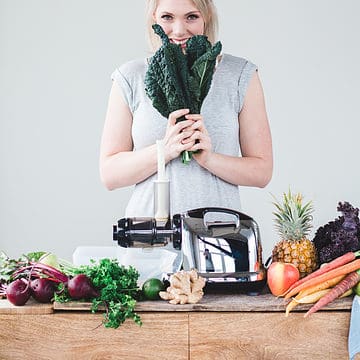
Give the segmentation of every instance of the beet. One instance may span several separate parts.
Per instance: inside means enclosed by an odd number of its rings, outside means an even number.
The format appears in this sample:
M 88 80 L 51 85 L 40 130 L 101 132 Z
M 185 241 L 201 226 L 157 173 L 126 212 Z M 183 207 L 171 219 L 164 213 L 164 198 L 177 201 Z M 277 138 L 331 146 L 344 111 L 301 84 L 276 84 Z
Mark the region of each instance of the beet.
M 89 277 L 88 277 L 84 274 L 79 274 L 71 278 L 68 282 L 68 292 L 71 298 L 76 300 L 81 299 L 88 299 L 98 297 L 99 295 L 98 291 L 95 289 Z
M 44 303 L 49 303 L 53 299 L 55 290 L 56 290 L 56 286 L 54 282 L 53 281 L 46 278 L 39 278 L 32 280 L 30 284 L 31 289 L 31 293 L 34 299 L 39 302 Z
M 10 302 L 15 305 L 20 306 L 25 305 L 25 304 L 29 299 L 31 295 L 31 291 L 29 285 L 27 281 L 21 278 L 16 280 L 15 280 L 9 284 L 6 288 L 6 296 L 9 302 Z

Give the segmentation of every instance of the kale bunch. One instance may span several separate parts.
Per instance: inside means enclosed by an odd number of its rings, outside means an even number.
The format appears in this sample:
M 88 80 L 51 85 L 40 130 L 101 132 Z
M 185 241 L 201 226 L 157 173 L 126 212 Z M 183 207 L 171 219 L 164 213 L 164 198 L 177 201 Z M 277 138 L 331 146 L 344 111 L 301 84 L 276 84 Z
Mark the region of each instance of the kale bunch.
M 331 221 L 325 225 L 318 228 L 315 234 L 313 241 L 318 254 L 320 264 L 328 262 L 346 253 L 346 252 L 359 250 L 360 246 L 359 240 L 360 238 L 360 230 L 359 209 L 353 207 L 350 203 L 346 202 L 343 203 L 339 202 L 337 210 L 343 214 L 333 221 Z
M 190 38 L 186 43 L 186 53 L 184 53 L 180 45 L 171 43 L 168 37 L 165 33 L 160 25 L 156 24 L 152 26 L 155 33 L 161 37 L 162 45 L 149 60 L 149 65 L 145 77 L 145 90 L 153 105 L 160 113 L 163 116 L 167 118 L 171 112 L 184 108 L 188 108 L 192 114 L 200 114 L 201 106 L 210 88 L 217 57 L 221 51 L 222 45 L 218 41 L 213 47 L 205 35 L 197 35 Z M 188 163 L 191 158 L 191 154 L 185 151 L 182 155 L 182 159 L 184 163 Z M 177 120 L 180 121 L 185 120 L 185 116 Z

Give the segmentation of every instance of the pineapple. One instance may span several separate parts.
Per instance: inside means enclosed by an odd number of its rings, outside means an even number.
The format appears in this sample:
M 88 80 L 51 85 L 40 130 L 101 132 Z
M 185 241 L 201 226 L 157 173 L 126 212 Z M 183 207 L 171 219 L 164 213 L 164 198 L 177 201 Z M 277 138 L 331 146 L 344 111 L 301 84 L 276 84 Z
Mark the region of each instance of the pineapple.
M 302 197 L 301 193 L 293 194 L 289 190 L 288 194 L 283 193 L 283 204 L 277 201 L 273 203 L 277 209 L 273 213 L 275 216 L 275 226 L 280 236 L 281 240 L 274 247 L 272 253 L 272 261 L 291 263 L 297 267 L 300 273 L 300 277 L 303 277 L 315 270 L 318 266 L 317 257 L 317 253 L 313 242 L 307 238 L 312 227 L 312 215 L 313 209 L 311 201 L 302 206 Z

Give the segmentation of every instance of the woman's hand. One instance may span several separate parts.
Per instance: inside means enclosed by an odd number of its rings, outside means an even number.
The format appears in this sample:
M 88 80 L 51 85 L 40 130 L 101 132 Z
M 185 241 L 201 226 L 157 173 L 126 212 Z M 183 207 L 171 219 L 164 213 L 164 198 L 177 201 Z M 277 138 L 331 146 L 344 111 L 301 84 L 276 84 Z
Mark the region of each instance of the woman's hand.
M 194 135 L 195 130 L 191 128 L 195 121 L 191 117 L 194 115 L 189 115 L 189 109 L 180 109 L 170 113 L 169 117 L 166 131 L 164 139 L 165 141 L 165 161 L 167 162 L 173 159 L 178 157 L 184 150 L 189 150 L 193 147 L 195 143 L 195 139 L 190 138 Z M 177 122 L 178 118 L 182 117 L 184 115 L 187 119 L 186 120 Z M 191 118 L 187 118 L 188 115 Z
M 167 162 L 179 156 L 185 150 L 194 152 L 197 151 L 197 153 L 193 153 L 193 157 L 202 167 L 206 163 L 212 152 L 211 140 L 204 124 L 202 115 L 198 114 L 189 114 L 189 109 L 182 109 L 172 112 L 169 116 L 168 124 L 164 140 L 165 140 L 165 157 Z M 186 120 L 182 121 L 176 122 L 178 118 L 182 117 L 184 115 Z
M 210 137 L 204 123 L 202 115 L 198 114 L 189 114 L 184 116 L 188 120 L 192 120 L 193 124 L 188 128 L 186 128 L 183 130 L 193 134 L 188 138 L 184 139 L 184 143 L 192 143 L 193 145 L 190 149 L 190 151 L 197 152 L 192 154 L 192 157 L 200 164 L 198 165 L 204 166 L 210 157 L 212 153 L 212 146 Z

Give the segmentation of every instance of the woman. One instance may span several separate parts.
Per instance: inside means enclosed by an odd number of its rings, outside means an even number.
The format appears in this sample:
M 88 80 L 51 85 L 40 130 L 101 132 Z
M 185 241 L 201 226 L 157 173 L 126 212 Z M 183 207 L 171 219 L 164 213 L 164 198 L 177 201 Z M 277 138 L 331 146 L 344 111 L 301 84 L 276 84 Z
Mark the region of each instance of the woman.
M 150 100 L 145 93 L 144 78 L 147 68 L 147 59 L 131 61 L 123 65 L 112 74 L 113 81 L 102 138 L 100 160 L 100 172 L 103 183 L 109 190 L 136 184 L 134 191 L 126 210 L 126 216 L 153 216 L 153 182 L 156 178 L 157 166 L 156 139 L 164 139 L 165 149 L 166 173 L 170 180 L 170 213 L 174 214 L 195 208 L 214 206 L 240 210 L 239 186 L 265 187 L 272 177 L 272 151 L 271 138 L 262 89 L 256 66 L 247 60 L 223 53 L 219 58 L 214 74 L 210 90 L 203 104 L 200 114 L 189 114 L 189 109 L 180 109 L 170 114 L 168 119 L 163 118 L 152 105 Z M 206 35 L 213 44 L 216 37 L 217 16 L 213 2 L 209 0 L 148 0 L 148 11 L 149 33 L 154 49 L 160 45 L 151 28 L 154 23 L 161 25 L 171 42 L 179 44 L 186 51 L 186 40 L 195 35 Z M 197 151 L 189 165 L 182 164 L 180 155 L 184 150 Z M 187 120 L 176 123 L 176 119 L 184 115 Z

